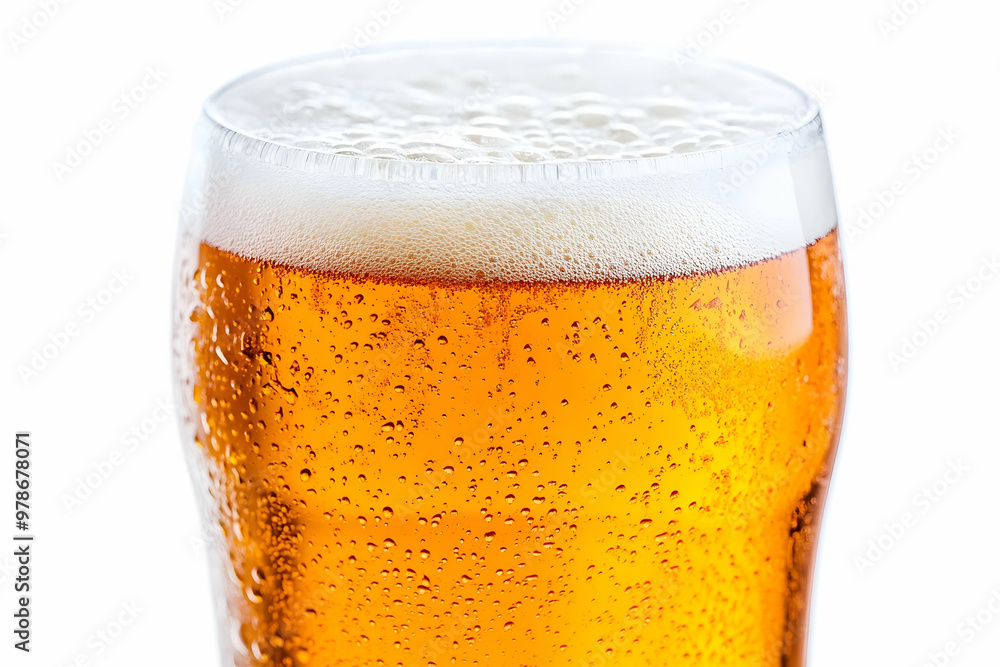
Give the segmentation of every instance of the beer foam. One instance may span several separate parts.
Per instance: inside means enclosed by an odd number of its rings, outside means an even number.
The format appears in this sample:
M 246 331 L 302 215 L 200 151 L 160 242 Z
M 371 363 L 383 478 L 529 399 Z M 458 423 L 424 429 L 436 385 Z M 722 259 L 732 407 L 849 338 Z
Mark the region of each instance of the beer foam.
M 254 259 L 360 276 L 422 280 L 581 281 L 679 275 L 739 266 L 806 246 L 835 227 L 835 208 L 817 106 L 790 84 L 745 68 L 720 63 L 682 62 L 642 51 L 508 46 L 434 49 L 407 48 L 306 61 L 252 74 L 226 87 L 208 102 L 201 145 L 210 147 L 193 164 L 188 193 L 202 200 L 194 206 L 204 241 Z

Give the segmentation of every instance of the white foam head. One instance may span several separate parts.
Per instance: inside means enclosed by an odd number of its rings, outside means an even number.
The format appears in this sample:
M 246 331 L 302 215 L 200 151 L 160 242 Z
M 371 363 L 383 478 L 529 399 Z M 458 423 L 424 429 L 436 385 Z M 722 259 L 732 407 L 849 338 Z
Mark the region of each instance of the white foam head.
M 675 275 L 738 266 L 805 246 L 834 228 L 836 215 L 817 107 L 804 93 L 784 82 L 740 66 L 674 60 L 672 56 L 635 49 L 508 46 L 499 47 L 399 48 L 347 57 L 320 57 L 251 74 L 223 89 L 208 102 L 188 187 L 190 217 L 204 241 L 247 257 L 352 275 L 419 280 L 608 280 Z

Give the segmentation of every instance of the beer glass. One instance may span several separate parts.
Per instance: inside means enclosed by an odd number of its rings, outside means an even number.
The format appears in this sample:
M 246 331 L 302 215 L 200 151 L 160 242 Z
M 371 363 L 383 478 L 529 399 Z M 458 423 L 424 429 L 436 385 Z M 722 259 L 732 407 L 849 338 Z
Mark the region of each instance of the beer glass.
M 685 58 L 647 46 L 496 44 L 401 46 L 309 58 L 253 72 L 211 96 L 197 128 L 181 215 L 175 293 L 175 370 L 184 440 L 210 546 L 224 664 L 297 666 L 802 665 L 817 532 L 842 419 L 846 373 L 845 299 L 833 191 L 819 110 L 811 97 L 781 79 L 741 65 Z

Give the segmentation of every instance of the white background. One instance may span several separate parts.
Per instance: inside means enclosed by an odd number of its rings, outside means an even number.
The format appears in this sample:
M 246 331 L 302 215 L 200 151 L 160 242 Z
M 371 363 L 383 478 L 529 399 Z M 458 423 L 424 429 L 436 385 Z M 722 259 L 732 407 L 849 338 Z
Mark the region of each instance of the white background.
M 58 11 L 24 43 L 12 44 L 45 3 L 38 0 L 4 0 L 0 13 L 3 143 L 0 159 L 0 267 L 4 296 L 0 374 L 0 471 L 13 469 L 13 431 L 33 432 L 34 650 L 29 656 L 13 651 L 11 548 L 0 546 L 0 663 L 7 665 L 217 665 L 215 629 L 193 497 L 173 419 L 157 421 L 156 401 L 170 399 L 169 301 L 175 222 L 191 132 L 202 99 L 221 83 L 251 68 L 288 57 L 339 48 L 387 1 L 223 0 L 131 1 L 127 0 L 49 1 Z M 746 60 L 821 92 L 843 222 L 848 273 L 852 351 L 848 415 L 826 517 L 814 591 L 810 665 L 923 665 L 952 640 L 960 649 L 947 665 L 994 665 L 1000 652 L 1000 613 L 969 639 L 959 626 L 1000 592 L 1000 559 L 997 332 L 1000 279 L 996 277 L 960 308 L 953 293 L 1000 252 L 1000 228 L 996 213 L 1000 2 L 907 0 L 899 29 L 883 35 L 896 0 L 716 0 L 702 1 L 579 0 L 553 28 L 545 11 L 558 11 L 558 0 L 400 0 L 403 9 L 373 41 L 549 35 L 639 40 L 685 47 L 727 8 L 733 19 L 718 36 L 700 35 L 708 54 Z M 148 433 L 86 500 L 69 510 L 64 497 L 115 450 L 126 450 L 126 432 L 145 427 Z M 105 118 L 113 119 L 114 131 L 61 182 L 51 166 Z M 940 309 L 948 319 L 907 363 L 894 369 L 887 356 Z M 75 322 L 80 330 L 37 376 L 24 380 L 17 371 L 56 334 Z M 125 119 L 113 112 L 116 99 L 140 83 L 147 67 L 159 67 L 168 75 Z M 916 181 L 906 170 L 911 157 L 931 147 L 942 128 L 958 137 Z M 913 498 L 948 472 L 950 461 L 968 468 L 927 510 Z M 896 179 L 903 192 L 866 230 L 857 227 L 859 207 L 871 207 Z M 97 636 L 133 601 L 142 611 L 109 648 Z M 83 303 L 100 296 L 117 271 L 126 271 L 128 284 L 92 319 Z M 906 512 L 917 522 L 892 541 L 884 528 Z M 879 537 L 890 548 L 869 567 L 857 564 Z M 1 501 L 0 544 L 9 544 L 13 511 Z M 10 497 L 12 472 L 1 472 L 3 497 Z

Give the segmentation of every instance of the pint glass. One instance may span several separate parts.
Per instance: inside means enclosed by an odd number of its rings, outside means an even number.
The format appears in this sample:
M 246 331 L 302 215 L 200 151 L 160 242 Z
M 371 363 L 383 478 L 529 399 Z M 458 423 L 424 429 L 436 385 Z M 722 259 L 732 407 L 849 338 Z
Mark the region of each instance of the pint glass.
M 846 373 L 845 303 L 834 197 L 819 111 L 809 96 L 780 79 L 740 65 L 687 59 L 641 47 L 504 45 L 408 46 L 307 59 L 251 73 L 210 97 L 198 126 L 181 217 L 175 293 L 175 366 L 184 440 L 210 546 L 224 665 L 304 666 L 795 666 L 803 664 L 810 580 L 819 523 L 842 419 Z

